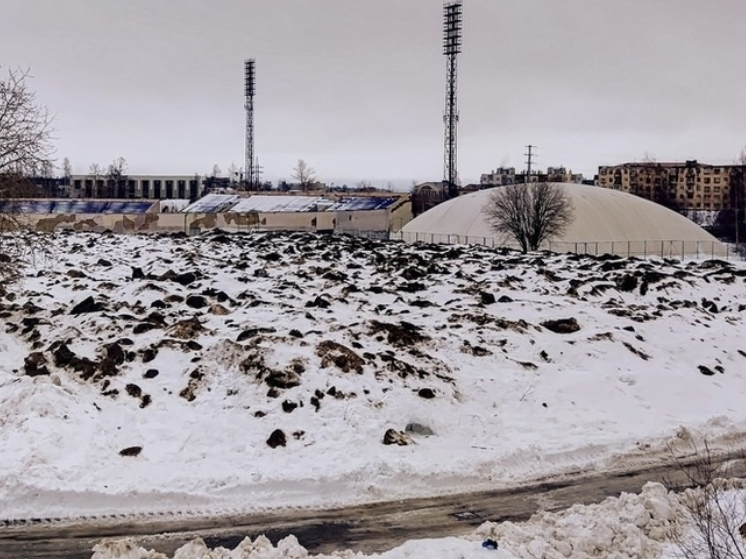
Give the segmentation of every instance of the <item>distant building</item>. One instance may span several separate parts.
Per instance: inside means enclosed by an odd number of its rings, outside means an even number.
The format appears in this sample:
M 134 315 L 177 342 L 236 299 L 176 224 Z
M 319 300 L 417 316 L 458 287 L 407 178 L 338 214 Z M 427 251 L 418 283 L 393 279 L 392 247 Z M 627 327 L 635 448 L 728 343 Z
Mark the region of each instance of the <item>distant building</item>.
M 598 186 L 630 193 L 681 211 L 707 210 L 712 211 L 730 210 L 743 207 L 744 193 L 744 165 L 727 165 L 715 166 L 692 160 L 679 163 L 660 163 L 656 162 L 628 163 L 620 165 L 599 167 Z
M 74 198 L 133 199 L 195 199 L 204 194 L 210 185 L 210 178 L 203 177 L 198 175 L 125 175 L 119 180 L 112 180 L 106 173 L 99 176 L 87 175 L 74 175 L 70 178 L 69 197 Z M 213 188 L 220 186 L 214 183 Z M 223 179 L 228 183 L 228 179 Z
M 494 170 L 490 173 L 482 174 L 480 178 L 480 183 L 483 188 L 487 188 L 517 184 L 525 184 L 528 182 L 550 182 L 573 183 L 580 183 L 584 180 L 582 174 L 575 174 L 563 167 L 550 167 L 545 171 L 540 171 L 532 172 L 528 181 L 526 172 L 518 173 L 517 174 L 514 167 L 501 167 Z
M 416 216 L 421 214 L 436 206 L 445 200 L 445 191 L 443 182 L 426 182 L 415 186 L 414 187 L 411 194 L 412 210 L 412 214 Z

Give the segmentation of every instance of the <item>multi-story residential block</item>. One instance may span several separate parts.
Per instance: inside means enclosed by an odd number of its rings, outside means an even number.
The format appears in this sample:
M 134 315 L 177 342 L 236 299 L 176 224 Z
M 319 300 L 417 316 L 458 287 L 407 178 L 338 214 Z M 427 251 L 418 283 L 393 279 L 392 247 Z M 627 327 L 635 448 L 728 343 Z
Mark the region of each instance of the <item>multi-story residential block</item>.
M 659 163 L 655 162 L 629 163 L 616 166 L 599 166 L 598 186 L 627 192 L 679 210 L 707 210 L 714 211 L 734 209 L 742 205 L 744 197 L 744 165 L 727 165 L 715 166 L 692 160 L 681 163 Z
M 526 172 L 518 173 L 517 174 L 514 167 L 500 167 L 487 174 L 482 174 L 480 178 L 480 185 L 485 188 L 510 185 L 515 184 L 524 184 L 528 182 L 567 182 L 578 183 L 582 182 L 583 178 L 582 174 L 575 174 L 563 167 L 550 167 L 544 172 L 540 171 L 532 172 L 528 180 Z
M 490 173 L 482 174 L 480 178 L 480 184 L 485 187 L 502 186 L 516 184 L 516 173 L 514 167 L 507 168 L 499 167 Z

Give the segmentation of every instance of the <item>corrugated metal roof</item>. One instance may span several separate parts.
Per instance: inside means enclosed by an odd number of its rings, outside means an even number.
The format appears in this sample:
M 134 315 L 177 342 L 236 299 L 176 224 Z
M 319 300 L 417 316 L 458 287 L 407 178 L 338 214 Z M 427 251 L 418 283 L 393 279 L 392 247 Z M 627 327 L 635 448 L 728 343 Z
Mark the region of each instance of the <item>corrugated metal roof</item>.
M 244 198 L 231 208 L 230 211 L 239 213 L 244 212 L 278 213 L 279 212 L 306 212 L 325 211 L 333 202 L 322 197 L 296 196 L 276 196 L 256 195 L 248 198 Z
M 153 201 L 116 201 L 64 200 L 48 199 L 46 200 L 12 200 L 0 202 L 0 212 L 35 214 L 133 214 L 146 213 L 153 205 Z
M 386 209 L 397 202 L 399 199 L 395 197 L 348 197 L 340 200 L 331 207 L 329 211 L 368 211 Z
M 228 211 L 231 207 L 242 199 L 239 195 L 208 194 L 188 206 L 182 211 L 185 213 L 216 213 Z
M 321 196 L 278 196 L 256 195 L 248 198 L 243 198 L 226 211 L 239 213 L 248 212 L 269 213 L 292 212 L 356 211 L 366 211 L 386 209 L 398 201 L 397 197 L 370 197 L 366 196 L 354 197 L 347 197 L 337 200 Z

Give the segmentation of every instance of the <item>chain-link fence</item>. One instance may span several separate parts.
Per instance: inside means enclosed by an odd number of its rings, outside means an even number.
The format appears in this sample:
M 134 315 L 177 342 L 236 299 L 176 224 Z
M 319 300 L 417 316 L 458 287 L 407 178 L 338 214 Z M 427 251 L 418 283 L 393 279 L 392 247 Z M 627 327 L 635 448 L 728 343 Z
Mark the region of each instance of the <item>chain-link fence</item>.
M 545 243 L 541 248 L 552 252 L 597 255 L 610 254 L 625 257 L 649 258 L 653 257 L 666 258 L 675 258 L 708 259 L 717 258 L 729 260 L 742 259 L 733 246 L 716 241 L 656 240 L 642 240 L 640 241 L 595 241 L 573 242 L 554 241 Z M 475 236 L 414 232 L 393 232 L 388 238 L 411 243 L 466 244 L 501 247 L 517 248 L 517 245 L 503 243 L 491 236 Z

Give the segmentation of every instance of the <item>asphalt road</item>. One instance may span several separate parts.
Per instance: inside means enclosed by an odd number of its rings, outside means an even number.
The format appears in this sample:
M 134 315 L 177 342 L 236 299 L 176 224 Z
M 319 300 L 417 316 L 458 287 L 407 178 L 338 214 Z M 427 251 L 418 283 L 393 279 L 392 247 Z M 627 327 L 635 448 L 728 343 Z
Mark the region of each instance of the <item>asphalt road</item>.
M 507 489 L 428 498 L 420 498 L 327 510 L 279 512 L 267 514 L 194 519 L 107 521 L 104 525 L 93 522 L 79 525 L 42 524 L 0 527 L 0 558 L 25 559 L 90 559 L 92 547 L 103 538 L 133 536 L 144 547 L 171 555 L 176 549 L 197 536 L 202 537 L 210 547 L 221 546 L 233 549 L 245 536 L 256 537 L 263 534 L 275 542 L 292 533 L 312 554 L 347 549 L 369 553 L 388 550 L 408 540 L 466 534 L 485 521 L 525 520 L 539 510 L 560 510 L 577 503 L 589 504 L 626 492 L 639 492 L 647 481 L 665 482 L 670 487 L 684 488 L 689 484 L 680 468 L 665 465 L 636 471 L 594 474 Z M 746 478 L 746 462 L 742 454 L 719 457 L 718 463 L 728 462 L 730 476 Z

